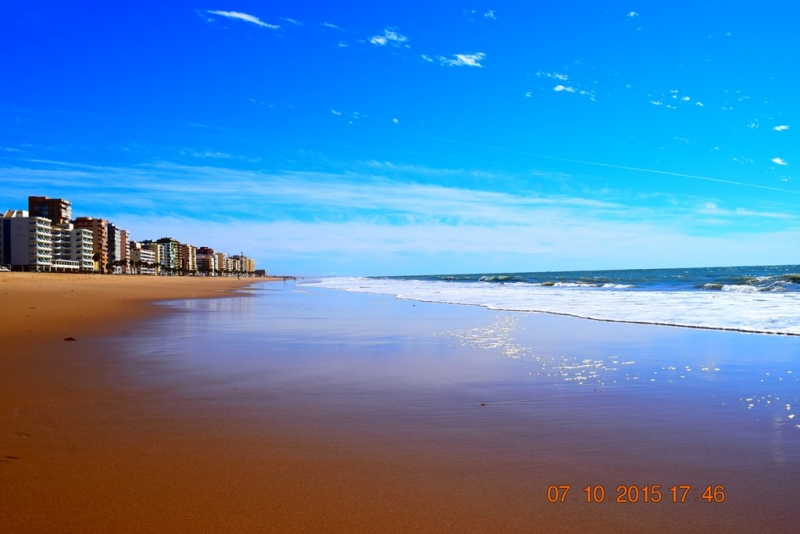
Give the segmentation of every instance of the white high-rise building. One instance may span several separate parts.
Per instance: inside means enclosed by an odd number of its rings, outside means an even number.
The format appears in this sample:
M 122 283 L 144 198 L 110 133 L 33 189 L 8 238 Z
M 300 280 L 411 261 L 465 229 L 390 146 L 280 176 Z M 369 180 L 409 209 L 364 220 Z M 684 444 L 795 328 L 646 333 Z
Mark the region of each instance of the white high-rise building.
M 27 210 L 7 210 L 0 221 L 2 227 L 0 241 L 0 264 L 10 266 L 18 270 L 33 271 L 50 271 L 52 264 L 52 244 L 51 223 L 49 219 L 41 217 L 30 217 Z
M 75 228 L 72 223 L 52 226 L 52 242 L 53 270 L 69 270 L 92 271 L 94 267 L 93 257 L 93 235 L 91 230 L 80 228 Z

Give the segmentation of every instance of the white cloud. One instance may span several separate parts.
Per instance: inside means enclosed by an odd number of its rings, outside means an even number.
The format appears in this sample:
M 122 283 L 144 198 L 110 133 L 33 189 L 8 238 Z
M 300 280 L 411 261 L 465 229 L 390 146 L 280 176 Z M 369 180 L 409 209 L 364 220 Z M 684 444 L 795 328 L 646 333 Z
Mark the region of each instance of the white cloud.
M 784 160 L 782 158 L 776 157 L 771 160 L 774 164 L 785 166 L 789 164 Z
M 341 112 L 334 109 L 331 109 L 331 113 L 335 115 L 340 116 L 341 114 Z
M 718 216 L 729 216 L 733 217 L 740 216 L 765 218 L 786 219 L 795 219 L 794 215 L 778 212 L 768 212 L 745 209 L 746 208 L 737 208 L 734 210 L 728 210 L 721 208 L 714 202 L 706 202 L 699 211 L 700 213 Z
M 397 33 L 393 28 L 385 28 L 383 34 L 374 36 L 370 39 L 370 43 L 380 46 L 390 45 L 395 46 L 399 46 L 407 41 L 406 37 Z
M 532 97 L 532 93 L 529 91 L 525 93 L 525 97 L 530 98 Z
M 654 105 L 659 106 L 663 105 L 663 103 L 659 101 L 657 101 L 651 100 L 650 103 Z
M 691 100 L 691 98 L 687 96 L 685 96 L 680 100 L 684 101 L 688 101 L 687 102 Z
M 773 128 L 776 131 L 785 131 L 790 129 L 790 126 L 786 125 L 780 125 Z
M 496 16 L 494 10 L 490 10 L 486 13 L 484 13 L 484 17 L 487 18 L 491 19 L 496 20 Z
M 631 18 L 635 18 L 641 16 L 636 12 L 632 11 L 627 14 L 627 17 Z
M 701 214 L 702 200 L 686 208 L 651 209 L 638 205 L 603 202 L 594 199 L 540 194 L 533 191 L 480 191 L 467 187 L 421 184 L 414 172 L 395 173 L 405 179 L 392 180 L 380 177 L 381 169 L 350 173 L 270 173 L 229 169 L 218 167 L 165 164 L 128 167 L 89 167 L 54 162 L 51 169 L 3 168 L 5 194 L 23 199 L 34 182 L 42 192 L 57 191 L 83 213 L 108 217 L 130 231 L 134 239 L 158 238 L 168 227 L 172 236 L 182 241 L 231 253 L 242 251 L 258 260 L 259 267 L 283 274 L 318 274 L 321 267 L 337 274 L 405 274 L 424 271 L 447 272 L 460 268 L 475 272 L 523 270 L 535 260 L 542 270 L 560 270 L 598 264 L 604 268 L 659 267 L 712 264 L 740 265 L 753 256 L 768 264 L 788 264 L 793 261 L 785 243 L 800 240 L 799 231 L 747 232 L 742 225 L 759 217 L 787 218 L 782 213 L 760 212 L 757 204 L 725 211 L 715 204 L 705 206 L 728 230 L 719 235 L 705 236 L 697 232 L 711 227 Z M 162 214 L 164 203 L 181 216 Z M 236 221 L 226 217 L 225 213 L 237 213 Z
M 421 57 L 424 61 L 429 62 L 433 62 L 434 60 L 429 56 L 425 54 L 422 54 Z
M 455 54 L 453 59 L 440 56 L 438 58 L 442 65 L 452 66 L 484 67 L 480 63 L 485 57 L 484 53 L 481 52 L 473 54 Z
M 704 107 L 704 104 L 703 103 L 698 101 L 697 103 L 696 101 L 696 106 L 703 107 Z
M 338 47 L 342 48 L 346 48 L 350 46 L 349 45 L 343 42 L 339 42 L 338 45 Z
M 281 18 L 281 20 L 288 22 L 294 25 L 302 25 L 302 23 L 296 20 L 289 18 Z
M 397 118 L 393 118 L 392 121 L 395 124 L 399 124 L 399 120 Z
M 555 72 L 540 72 L 535 73 L 539 77 L 544 77 L 556 79 L 562 81 L 566 81 L 569 79 L 568 75 Z
M 225 11 L 207 10 L 208 13 L 215 15 L 223 16 L 229 18 L 237 19 L 255 24 L 259 26 L 274 29 L 279 29 L 280 26 L 263 22 L 257 17 L 244 13 L 232 11 Z
M 333 29 L 341 30 L 342 28 L 334 24 L 328 22 L 324 22 L 320 24 L 324 27 L 325 27 Z
M 572 87 L 560 85 L 556 85 L 553 89 L 554 91 L 559 92 L 565 92 L 574 93 L 576 90 Z

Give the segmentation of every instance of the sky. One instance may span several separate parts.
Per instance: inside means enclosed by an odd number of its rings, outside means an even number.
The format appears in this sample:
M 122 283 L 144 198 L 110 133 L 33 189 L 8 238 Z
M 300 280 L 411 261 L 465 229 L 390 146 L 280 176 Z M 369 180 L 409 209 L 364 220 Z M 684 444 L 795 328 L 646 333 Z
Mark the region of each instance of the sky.
M 390 275 L 797 264 L 800 230 L 800 146 L 798 142 L 799 4 L 790 1 L 730 2 L 587 1 L 361 2 L 204 0 L 94 2 L 46 0 L 8 0 L 0 26 L 0 210 L 26 209 L 29 194 L 70 199 L 74 216 L 103 217 L 128 230 L 135 241 L 166 237 L 232 254 L 243 252 L 271 273 L 302 275 Z

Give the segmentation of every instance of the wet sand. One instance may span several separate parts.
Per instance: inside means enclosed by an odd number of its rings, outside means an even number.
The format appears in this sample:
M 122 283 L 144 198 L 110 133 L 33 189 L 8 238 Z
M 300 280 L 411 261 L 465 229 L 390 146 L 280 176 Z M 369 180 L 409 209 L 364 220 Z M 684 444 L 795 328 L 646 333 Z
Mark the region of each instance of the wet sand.
M 701 405 L 670 388 L 637 391 L 613 387 L 584 389 L 520 380 L 523 361 L 497 357 L 497 353 L 463 346 L 435 333 L 488 324 L 500 314 L 481 309 L 403 302 L 387 298 L 308 291 L 281 282 L 257 285 L 261 294 L 151 306 L 149 300 L 215 296 L 242 285 L 238 280 L 124 279 L 108 277 L 47 282 L 0 277 L 3 351 L 0 360 L 0 532 L 165 532 L 184 531 L 321 532 L 512 532 L 791 531 L 798 518 L 791 491 L 799 469 L 795 447 L 782 442 L 767 451 L 753 438 L 762 428 L 750 419 L 721 419 L 718 405 Z M 544 353 L 581 349 L 588 353 L 622 350 L 614 343 L 646 344 L 661 355 L 677 346 L 716 347 L 722 355 L 745 342 L 778 355 L 795 350 L 781 340 L 763 341 L 759 337 L 733 338 L 631 325 L 612 325 L 541 315 L 531 318 L 530 336 Z M 548 503 L 547 486 L 572 483 L 570 497 L 585 499 L 583 486 L 603 484 L 612 497 L 618 484 L 661 485 L 666 498 L 670 484 L 726 484 L 725 503 Z M 653 398 L 655 406 L 633 401 Z M 776 446 L 784 456 L 774 461 Z

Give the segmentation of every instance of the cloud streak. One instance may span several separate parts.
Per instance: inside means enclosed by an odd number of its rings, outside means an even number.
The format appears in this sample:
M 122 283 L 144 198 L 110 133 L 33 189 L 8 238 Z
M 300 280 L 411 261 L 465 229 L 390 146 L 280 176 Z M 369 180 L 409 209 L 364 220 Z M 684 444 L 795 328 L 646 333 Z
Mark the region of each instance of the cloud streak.
M 374 45 L 381 46 L 391 45 L 392 46 L 400 46 L 407 41 L 406 37 L 396 32 L 396 30 L 392 28 L 385 28 L 382 34 L 376 35 L 370 38 L 370 43 Z
M 450 58 L 442 56 L 438 56 L 441 65 L 461 67 L 465 66 L 470 67 L 477 67 L 481 68 L 484 66 L 480 63 L 485 58 L 485 54 L 481 52 L 473 54 L 456 54 Z
M 280 26 L 263 22 L 258 17 L 244 13 L 232 11 L 228 11 L 208 10 L 207 12 L 211 14 L 244 21 L 271 29 L 279 29 Z
M 23 200 L 30 193 L 72 199 L 75 214 L 107 217 L 131 231 L 133 239 L 160 238 L 167 227 L 175 238 L 200 246 L 207 245 L 253 254 L 268 270 L 296 274 L 300 265 L 322 266 L 339 265 L 338 274 L 402 274 L 414 271 L 426 257 L 441 266 L 479 271 L 489 269 L 485 261 L 497 261 L 497 269 L 525 269 L 523 262 L 552 258 L 551 268 L 567 268 L 580 258 L 607 262 L 612 257 L 627 267 L 651 253 L 653 266 L 663 267 L 671 261 L 664 251 L 677 246 L 712 259 L 711 250 L 741 250 L 743 241 L 766 250 L 762 240 L 771 236 L 703 238 L 689 235 L 697 229 L 699 216 L 725 220 L 733 228 L 740 228 L 743 221 L 793 218 L 778 212 L 744 208 L 724 210 L 715 204 L 660 210 L 655 219 L 653 211 L 641 206 L 559 194 L 545 195 L 518 187 L 512 192 L 417 182 L 441 173 L 457 175 L 466 171 L 413 167 L 370 161 L 340 173 L 302 172 L 267 173 L 218 167 L 166 164 L 119 167 L 74 165 L 57 162 L 38 162 L 39 168 L 9 167 L 3 169 L 5 195 Z M 387 178 L 392 173 L 406 178 Z

